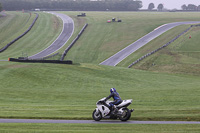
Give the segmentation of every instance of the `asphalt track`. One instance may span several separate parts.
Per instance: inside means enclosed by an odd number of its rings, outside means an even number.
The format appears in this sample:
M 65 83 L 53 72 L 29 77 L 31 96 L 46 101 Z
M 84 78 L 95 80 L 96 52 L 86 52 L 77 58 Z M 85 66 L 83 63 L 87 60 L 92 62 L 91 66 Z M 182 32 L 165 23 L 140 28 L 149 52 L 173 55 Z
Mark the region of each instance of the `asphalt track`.
M 99 64 L 102 65 L 115 66 L 131 54 L 137 50 L 151 41 L 160 35 L 169 30 L 177 26 L 187 24 L 193 24 L 200 23 L 200 21 L 190 21 L 188 22 L 177 22 L 165 24 L 157 28 L 153 31 L 141 38 L 135 42 L 131 44 L 117 53 L 112 56 L 106 60 Z
M 64 14 L 53 12 L 48 12 L 55 15 L 61 18 L 63 22 L 63 29 L 60 35 L 59 36 L 49 47 L 38 53 L 27 58 L 32 59 L 39 59 L 47 56 L 55 52 L 64 46 L 68 40 L 69 40 L 72 35 L 74 31 L 74 21 L 68 16 Z
M 200 122 L 195 122 L 190 121 L 192 122 L 186 121 L 131 121 L 123 122 L 119 120 L 104 120 L 100 121 L 88 120 L 48 120 L 32 119 L 0 119 L 0 123 L 65 123 L 70 124 L 68 123 L 79 124 L 200 124 Z

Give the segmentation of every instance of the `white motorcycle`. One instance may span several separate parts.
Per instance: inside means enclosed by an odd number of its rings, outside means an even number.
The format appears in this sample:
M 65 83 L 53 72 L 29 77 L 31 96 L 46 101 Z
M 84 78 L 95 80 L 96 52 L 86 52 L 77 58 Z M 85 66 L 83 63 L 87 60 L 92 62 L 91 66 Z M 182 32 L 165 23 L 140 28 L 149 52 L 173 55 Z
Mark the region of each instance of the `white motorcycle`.
M 93 111 L 93 112 L 92 116 L 95 121 L 99 121 L 103 118 L 108 119 L 118 119 L 118 118 L 122 121 L 128 121 L 131 116 L 131 112 L 135 111 L 134 110 L 134 109 L 129 110 L 127 107 L 132 103 L 132 99 L 127 100 L 123 100 L 120 104 L 115 106 L 115 110 L 111 111 L 109 108 L 109 103 L 113 101 L 106 100 L 108 101 L 105 101 L 106 98 L 105 97 L 101 99 L 96 103 L 97 108 Z

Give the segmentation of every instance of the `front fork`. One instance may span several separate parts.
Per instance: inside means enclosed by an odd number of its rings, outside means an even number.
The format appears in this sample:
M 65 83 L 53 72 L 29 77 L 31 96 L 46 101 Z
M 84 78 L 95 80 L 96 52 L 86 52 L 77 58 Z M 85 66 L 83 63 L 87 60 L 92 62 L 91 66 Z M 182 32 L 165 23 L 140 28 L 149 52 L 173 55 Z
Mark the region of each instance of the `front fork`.
M 96 110 L 95 114 L 98 115 L 99 115 L 100 112 L 98 108 L 96 108 Z

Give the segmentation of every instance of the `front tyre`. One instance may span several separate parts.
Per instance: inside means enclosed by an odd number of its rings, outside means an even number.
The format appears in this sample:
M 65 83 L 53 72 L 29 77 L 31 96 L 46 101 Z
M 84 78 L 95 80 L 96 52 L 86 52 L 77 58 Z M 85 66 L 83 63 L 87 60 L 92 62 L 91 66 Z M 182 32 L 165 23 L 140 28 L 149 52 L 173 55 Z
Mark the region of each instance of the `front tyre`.
M 123 110 L 122 108 L 123 112 L 121 116 L 118 118 L 122 121 L 126 121 L 130 119 L 129 118 L 131 117 L 131 111 L 127 108 L 123 108 Z
M 101 112 L 96 110 L 96 108 L 93 112 L 92 116 L 95 121 L 100 121 L 102 118 Z

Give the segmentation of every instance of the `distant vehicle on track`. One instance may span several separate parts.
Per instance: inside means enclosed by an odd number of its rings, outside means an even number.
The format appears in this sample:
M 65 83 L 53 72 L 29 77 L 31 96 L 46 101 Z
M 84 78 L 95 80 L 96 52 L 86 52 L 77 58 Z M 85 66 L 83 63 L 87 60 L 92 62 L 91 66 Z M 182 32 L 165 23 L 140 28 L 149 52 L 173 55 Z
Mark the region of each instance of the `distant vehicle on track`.
M 76 16 L 78 17 L 85 17 L 86 15 L 86 13 L 82 13 L 79 15 Z
M 35 9 L 35 11 L 40 11 L 40 9 Z

